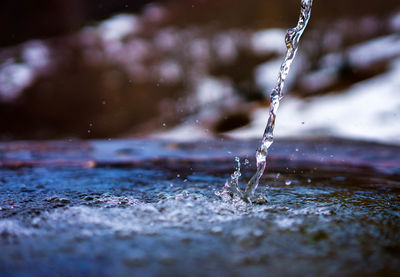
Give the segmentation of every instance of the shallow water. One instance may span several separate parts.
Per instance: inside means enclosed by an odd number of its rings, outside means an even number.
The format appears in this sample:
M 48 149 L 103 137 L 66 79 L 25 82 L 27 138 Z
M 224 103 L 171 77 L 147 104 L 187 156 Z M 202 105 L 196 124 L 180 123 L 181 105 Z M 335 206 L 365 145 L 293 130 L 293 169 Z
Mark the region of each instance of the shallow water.
M 227 172 L 209 174 L 205 171 L 152 170 L 137 168 L 63 168 L 33 167 L 14 170 L 0 168 L 0 276 L 7 276 L 105 276 L 109 275 L 176 276 L 237 276 L 241 275 L 258 276 L 268 273 L 274 276 L 307 275 L 311 276 L 363 274 L 393 276 L 400 272 L 400 182 L 375 178 L 325 173 L 296 175 L 282 174 L 269 174 L 262 179 L 260 189 L 269 184 L 268 196 L 271 203 L 259 205 L 245 203 L 241 200 L 225 201 L 214 193 L 222 188 Z

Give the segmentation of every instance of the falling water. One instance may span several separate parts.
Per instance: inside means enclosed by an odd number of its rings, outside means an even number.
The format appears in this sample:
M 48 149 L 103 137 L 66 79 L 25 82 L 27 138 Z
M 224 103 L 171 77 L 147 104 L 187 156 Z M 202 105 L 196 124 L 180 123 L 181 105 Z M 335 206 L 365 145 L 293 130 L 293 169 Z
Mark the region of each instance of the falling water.
M 270 96 L 270 105 L 269 116 L 260 147 L 256 151 L 257 171 L 248 183 L 247 187 L 243 190 L 241 190 L 238 183 L 241 175 L 240 170 L 240 161 L 236 158 L 238 165 L 230 180 L 227 181 L 225 185 L 225 190 L 231 194 L 237 195 L 245 201 L 252 202 L 255 191 L 258 187 L 259 181 L 263 174 L 266 166 L 266 158 L 268 154 L 268 148 L 272 145 L 274 136 L 273 135 L 277 111 L 279 107 L 280 101 L 283 97 L 283 87 L 291 66 L 296 54 L 301 36 L 305 29 L 310 18 L 312 5 L 313 0 L 301 0 L 301 10 L 299 19 L 296 27 L 288 29 L 286 35 L 285 40 L 287 51 L 283 62 L 281 65 L 276 87 L 272 89 Z

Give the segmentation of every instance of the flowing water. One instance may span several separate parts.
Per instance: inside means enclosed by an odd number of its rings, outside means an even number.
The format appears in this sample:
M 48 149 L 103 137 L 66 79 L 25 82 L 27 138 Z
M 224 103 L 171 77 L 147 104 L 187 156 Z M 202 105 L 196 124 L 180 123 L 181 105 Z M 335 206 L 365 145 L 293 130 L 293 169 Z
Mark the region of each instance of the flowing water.
M 231 167 L 232 151 L 236 151 L 244 162 L 237 165 L 243 167 L 243 178 L 250 178 L 250 170 L 256 167 L 245 160 L 247 154 L 259 144 L 255 141 L 214 140 L 189 143 L 144 140 L 121 140 L 68 143 L 64 141 L 40 143 L 17 142 L 0 144 L 0 276 L 276 276 L 400 276 L 400 172 L 399 147 L 341 140 L 277 141 L 270 149 L 274 161 L 259 188 L 264 189 L 267 182 L 270 202 L 255 205 L 225 194 L 220 197 L 215 194 Z
M 275 136 L 273 134 L 275 125 L 276 115 L 279 107 L 280 101 L 283 97 L 283 92 L 284 84 L 297 51 L 300 39 L 305 29 L 310 18 L 312 5 L 313 0 L 301 0 L 301 7 L 300 16 L 296 27 L 288 29 L 285 39 L 287 50 L 283 63 L 281 64 L 276 87 L 272 91 L 270 95 L 270 109 L 266 127 L 262 139 L 261 146 L 256 149 L 256 158 L 257 170 L 248 183 L 246 188 L 242 191 L 239 185 L 239 179 L 241 175 L 240 170 L 240 163 L 237 159 L 238 164 L 237 168 L 231 177 L 225 184 L 223 193 L 227 193 L 238 196 L 244 200 L 250 202 L 250 203 L 254 201 L 255 192 L 266 167 L 266 159 L 268 154 L 268 150 L 272 144 Z M 256 199 L 262 201 L 263 195 L 261 198 Z
M 400 271 L 398 251 L 400 247 L 400 204 L 399 183 L 378 178 L 368 180 L 350 175 L 299 174 L 268 174 L 264 177 L 270 186 L 271 203 L 256 205 L 239 200 L 222 199 L 214 194 L 226 173 L 180 170 L 178 178 L 175 170 L 130 168 L 57 168 L 35 167 L 16 170 L 0 169 L 0 276 L 250 276 L 304 276 L 343 276 L 371 274 L 393 276 Z M 208 161 L 210 169 L 219 165 L 221 161 Z

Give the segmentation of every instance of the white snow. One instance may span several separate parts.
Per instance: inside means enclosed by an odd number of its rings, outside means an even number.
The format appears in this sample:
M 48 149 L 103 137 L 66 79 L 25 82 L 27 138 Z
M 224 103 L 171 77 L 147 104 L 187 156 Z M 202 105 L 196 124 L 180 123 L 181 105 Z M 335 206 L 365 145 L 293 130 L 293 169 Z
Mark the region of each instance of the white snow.
M 285 34 L 286 34 L 285 30 L 281 29 L 268 29 L 263 31 L 255 32 L 252 37 L 251 40 L 253 51 L 258 54 L 265 54 L 273 52 L 280 53 L 285 53 L 286 49 L 284 42 Z
M 24 45 L 22 56 L 25 63 L 31 67 L 38 70 L 46 68 L 50 63 L 50 51 L 48 47 L 41 41 L 36 40 L 34 41 L 30 41 Z
M 24 64 L 16 63 L 10 62 L 12 63 L 7 62 L 0 66 L 0 99 L 7 101 L 15 99 L 21 94 L 23 90 L 31 84 L 34 78 L 34 72 L 31 67 Z
M 277 81 L 278 77 L 278 73 L 282 62 L 282 58 L 278 58 L 271 61 L 269 61 L 260 65 L 256 67 L 254 75 L 255 75 L 255 81 L 257 85 L 263 89 L 263 91 L 269 91 L 276 86 Z
M 380 61 L 389 59 L 400 56 L 400 37 L 395 34 L 389 36 L 378 38 L 373 40 L 350 48 L 347 56 L 352 64 L 359 66 L 368 66 L 373 63 Z
M 122 39 L 126 36 L 134 33 L 140 30 L 140 25 L 139 21 L 137 17 L 133 15 L 123 14 L 119 14 L 103 22 L 99 25 L 100 35 L 104 41 L 118 41 Z
M 182 71 L 181 67 L 178 63 L 173 60 L 166 60 L 162 62 L 161 62 L 158 67 L 160 78 L 164 81 L 168 83 L 175 83 L 179 82 L 182 78 Z
M 393 31 L 400 31 L 400 12 L 398 13 L 397 13 L 393 16 L 392 17 L 390 20 L 390 25 Z
M 208 76 L 204 78 L 199 81 L 196 87 L 196 104 L 201 106 L 212 103 L 227 97 L 232 97 L 233 93 L 233 89 L 228 81 L 218 78 L 213 78 Z
M 400 87 L 400 57 L 392 62 L 392 70 L 376 77 L 354 85 L 344 94 L 325 95 L 306 100 L 290 97 L 284 98 L 278 113 L 275 131 L 276 137 L 289 137 L 328 135 L 340 137 L 384 142 L 400 144 L 400 99 L 399 95 Z M 268 110 L 259 108 L 253 114 L 253 119 L 250 125 L 229 133 L 232 137 L 241 138 L 261 138 L 267 117 Z
M 226 33 L 221 33 L 223 34 L 219 34 L 213 39 L 212 43 L 217 55 L 218 59 L 224 63 L 228 63 L 234 61 L 238 54 L 238 50 L 234 40 L 231 35 L 230 35 Z

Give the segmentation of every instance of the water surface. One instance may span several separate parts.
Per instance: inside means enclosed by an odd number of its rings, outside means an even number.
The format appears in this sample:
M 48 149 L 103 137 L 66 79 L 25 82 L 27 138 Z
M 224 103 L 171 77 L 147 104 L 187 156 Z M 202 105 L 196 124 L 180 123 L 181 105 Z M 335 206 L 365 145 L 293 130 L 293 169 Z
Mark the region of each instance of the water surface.
M 269 183 L 268 196 L 271 202 L 260 205 L 249 204 L 239 200 L 223 200 L 214 193 L 221 189 L 229 171 L 209 174 L 204 170 L 189 170 L 104 167 L 100 168 L 58 167 L 27 167 L 16 169 L 0 169 L 0 276 L 85 276 L 89 275 L 104 276 L 114 275 L 179 276 L 260 276 L 268 273 L 275 276 L 306 275 L 312 276 L 360 274 L 394 276 L 400 272 L 400 182 L 395 180 L 326 173 L 280 174 L 268 174 L 261 180 L 260 191 Z

